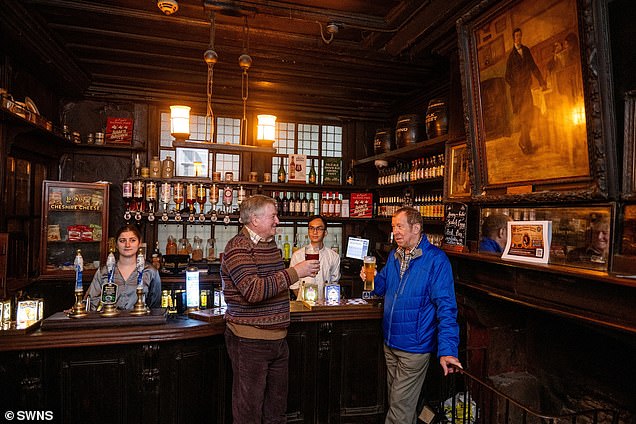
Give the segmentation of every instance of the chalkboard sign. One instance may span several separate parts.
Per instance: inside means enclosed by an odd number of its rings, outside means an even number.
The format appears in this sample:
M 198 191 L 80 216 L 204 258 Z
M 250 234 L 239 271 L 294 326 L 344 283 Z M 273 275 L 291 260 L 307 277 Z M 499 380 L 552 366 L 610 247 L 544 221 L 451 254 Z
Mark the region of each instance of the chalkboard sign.
M 340 176 L 341 176 L 341 158 L 323 158 L 323 184 L 341 184 Z
M 457 251 L 462 251 L 466 250 L 467 218 L 467 205 L 462 203 L 445 203 L 445 222 L 443 248 L 445 249 Z

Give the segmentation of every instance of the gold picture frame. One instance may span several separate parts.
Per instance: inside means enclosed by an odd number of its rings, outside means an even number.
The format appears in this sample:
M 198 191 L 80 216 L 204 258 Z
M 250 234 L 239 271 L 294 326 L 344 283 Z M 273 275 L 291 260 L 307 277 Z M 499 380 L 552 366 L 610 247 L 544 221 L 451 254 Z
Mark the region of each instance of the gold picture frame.
M 599 22 L 604 17 L 602 0 L 516 0 L 506 1 L 486 0 L 481 2 L 459 20 L 457 26 L 459 39 L 466 128 L 473 160 L 473 191 L 477 200 L 510 200 L 515 197 L 540 201 L 563 199 L 563 192 L 576 199 L 605 197 L 616 190 L 615 159 L 612 131 L 613 105 L 609 71 L 606 67 L 607 35 L 599 30 Z

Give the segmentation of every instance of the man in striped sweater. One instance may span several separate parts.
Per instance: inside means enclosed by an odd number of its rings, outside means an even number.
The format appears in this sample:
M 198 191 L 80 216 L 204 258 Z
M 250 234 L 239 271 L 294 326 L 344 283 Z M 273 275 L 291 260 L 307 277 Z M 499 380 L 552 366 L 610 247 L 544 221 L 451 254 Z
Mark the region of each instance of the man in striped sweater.
M 275 199 L 262 195 L 255 195 L 241 203 L 240 216 L 244 226 L 226 245 L 221 266 L 221 275 L 225 300 L 227 304 L 225 340 L 233 371 L 232 406 L 234 424 L 259 423 L 286 423 L 285 417 L 287 396 L 289 350 L 285 339 L 290 321 L 289 286 L 303 277 L 316 275 L 320 268 L 320 263 L 316 260 L 303 261 L 285 270 L 283 260 L 274 240 L 278 221 Z

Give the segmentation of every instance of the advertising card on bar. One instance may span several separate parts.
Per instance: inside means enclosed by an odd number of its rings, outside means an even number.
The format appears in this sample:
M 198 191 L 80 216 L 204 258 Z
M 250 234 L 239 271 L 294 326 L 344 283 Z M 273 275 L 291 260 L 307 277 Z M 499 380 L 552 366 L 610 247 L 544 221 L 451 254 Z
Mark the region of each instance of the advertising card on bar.
M 551 237 L 551 221 L 512 221 L 508 223 L 508 234 L 507 243 L 502 258 L 520 261 L 536 263 L 548 263 L 549 257 Z

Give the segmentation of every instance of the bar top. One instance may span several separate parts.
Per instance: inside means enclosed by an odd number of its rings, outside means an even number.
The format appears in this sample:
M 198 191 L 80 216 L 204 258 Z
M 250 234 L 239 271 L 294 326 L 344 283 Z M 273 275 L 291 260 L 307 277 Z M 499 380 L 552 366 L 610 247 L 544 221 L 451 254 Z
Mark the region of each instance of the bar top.
M 191 312 L 189 317 L 183 316 L 169 317 L 165 324 L 134 326 L 121 326 L 56 330 L 46 330 L 38 329 L 26 334 L 0 335 L 0 351 L 7 351 L 108 345 L 175 341 L 223 334 L 225 328 L 224 317 L 224 308 L 214 308 L 195 312 Z M 380 305 L 373 304 L 361 305 L 357 304 L 321 305 L 309 307 L 300 302 L 292 301 L 290 305 L 291 311 L 291 322 L 311 322 L 349 320 L 382 319 L 382 309 Z

